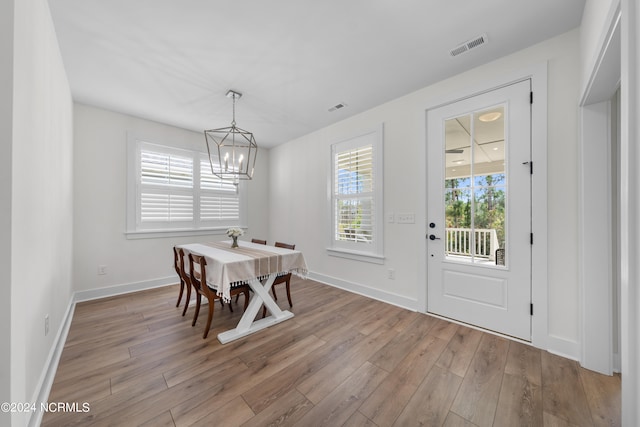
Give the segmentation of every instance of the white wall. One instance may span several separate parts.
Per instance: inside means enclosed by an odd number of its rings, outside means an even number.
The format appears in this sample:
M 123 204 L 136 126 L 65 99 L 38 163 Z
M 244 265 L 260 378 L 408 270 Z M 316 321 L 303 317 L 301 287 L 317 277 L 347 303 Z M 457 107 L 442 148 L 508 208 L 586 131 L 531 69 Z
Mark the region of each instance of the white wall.
M 102 294 L 93 292 L 83 295 L 98 296 L 114 292 L 115 286 L 124 289 L 140 288 L 176 282 L 177 278 L 173 266 L 172 246 L 179 243 L 202 242 L 223 239 L 227 236 L 169 237 L 146 239 L 127 239 L 124 233 L 126 229 L 127 161 L 127 133 L 153 142 L 174 145 L 178 147 L 202 150 L 206 148 L 203 134 L 76 103 L 74 109 L 75 136 L 74 153 L 74 257 L 73 283 L 75 291 L 93 291 L 107 287 Z M 268 217 L 262 207 L 268 205 L 267 195 L 269 154 L 268 150 L 259 150 L 255 178 L 247 183 L 249 192 L 249 228 L 246 238 L 254 236 L 267 236 Z M 107 265 L 107 275 L 97 275 L 99 265 Z
M 421 276 L 425 226 L 426 187 L 422 172 L 425 167 L 425 109 L 486 81 L 495 81 L 504 75 L 528 66 L 548 61 L 548 290 L 549 304 L 548 327 L 551 343 L 563 343 L 558 350 L 571 357 L 578 357 L 578 323 L 579 319 L 577 271 L 577 196 L 577 105 L 580 67 L 579 52 L 579 32 L 575 30 L 522 51 L 433 85 L 313 133 L 272 149 L 270 194 L 271 206 L 270 238 L 294 242 L 305 254 L 309 268 L 315 276 L 414 309 L 427 290 Z M 329 237 L 329 215 L 327 199 L 327 185 L 331 144 L 358 131 L 384 122 L 385 213 L 416 212 L 416 224 L 385 224 L 385 264 L 377 265 L 327 256 L 325 250 Z M 396 280 L 387 279 L 388 268 L 396 269 Z
M 12 185 L 9 203 L 11 207 L 11 363 L 11 402 L 33 402 L 37 399 L 58 331 L 71 298 L 72 222 L 72 101 L 54 30 L 46 0 L 15 0 L 13 74 L 13 135 L 9 140 L 12 151 Z M 12 425 L 26 425 L 31 413 L 17 413 L 12 415 Z M 50 315 L 50 332 L 46 337 L 44 317 Z
M 13 58 L 14 24 L 13 20 L 14 10 L 14 1 L 0 2 L 0 343 L 4 344 L 0 346 L 0 402 L 7 402 L 11 400 L 11 346 L 4 343 L 10 343 L 12 334 L 11 303 L 11 209 L 12 173 L 13 95 Z M 0 413 L 0 425 L 9 425 L 11 416 L 9 413 Z

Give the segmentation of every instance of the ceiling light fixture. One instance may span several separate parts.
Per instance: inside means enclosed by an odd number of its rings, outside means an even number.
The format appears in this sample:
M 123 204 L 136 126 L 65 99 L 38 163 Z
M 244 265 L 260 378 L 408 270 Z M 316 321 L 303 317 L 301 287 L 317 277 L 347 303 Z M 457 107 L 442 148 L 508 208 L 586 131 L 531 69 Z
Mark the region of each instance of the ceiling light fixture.
M 225 96 L 233 99 L 233 118 L 230 127 L 207 130 L 204 131 L 208 154 L 211 167 L 213 174 L 223 180 L 231 180 L 236 185 L 242 180 L 251 180 L 253 176 L 257 152 L 257 145 L 253 133 L 237 127 L 235 119 L 235 106 L 236 100 L 240 98 L 242 94 L 233 90 L 229 90 Z
M 492 122 L 498 119 L 502 116 L 502 113 L 496 111 L 494 112 L 490 112 L 483 114 L 478 117 L 479 120 L 483 122 Z

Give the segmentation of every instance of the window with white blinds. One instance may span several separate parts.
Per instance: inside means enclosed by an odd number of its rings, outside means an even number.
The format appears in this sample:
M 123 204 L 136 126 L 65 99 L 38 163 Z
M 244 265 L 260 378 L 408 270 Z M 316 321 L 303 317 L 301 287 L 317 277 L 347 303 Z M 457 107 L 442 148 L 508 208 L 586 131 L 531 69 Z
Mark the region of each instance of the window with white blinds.
M 332 145 L 332 250 L 347 250 L 380 257 L 382 256 L 382 168 L 381 161 L 382 139 L 381 130 L 378 130 Z
M 135 183 L 130 182 L 135 188 L 135 212 L 128 215 L 135 217 L 135 227 L 128 226 L 130 232 L 164 231 L 171 230 L 202 230 L 240 226 L 243 220 L 241 187 L 220 179 L 213 174 L 207 155 L 203 152 L 184 150 L 135 140 L 135 154 L 134 171 L 130 172 L 135 176 Z
M 240 217 L 240 200 L 237 191 L 237 186 L 230 181 L 225 181 L 215 176 L 212 172 L 210 162 L 206 159 L 200 159 L 200 219 L 205 222 L 226 221 L 239 221 Z M 219 166 L 219 163 L 214 163 L 214 167 Z
M 374 240 L 373 227 L 375 217 L 374 211 L 375 203 L 373 195 L 373 148 L 370 144 L 336 153 L 335 160 L 335 195 L 336 211 L 335 222 L 336 240 L 360 242 L 370 244 Z
M 169 223 L 192 222 L 194 217 L 193 176 L 193 158 L 160 152 L 158 148 L 142 148 L 140 152 L 140 194 L 139 198 L 140 208 L 140 223 Z

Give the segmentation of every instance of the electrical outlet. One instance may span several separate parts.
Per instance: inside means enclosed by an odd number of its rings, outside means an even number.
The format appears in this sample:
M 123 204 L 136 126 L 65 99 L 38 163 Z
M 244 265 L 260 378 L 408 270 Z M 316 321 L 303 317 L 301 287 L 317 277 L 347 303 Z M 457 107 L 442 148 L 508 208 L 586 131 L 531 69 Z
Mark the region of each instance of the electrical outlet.
M 387 275 L 388 279 L 394 280 L 395 278 L 395 269 L 388 269 L 388 273 Z
M 45 336 L 47 336 L 49 332 L 50 322 L 49 316 L 47 313 L 45 316 Z
M 106 275 L 107 273 L 107 266 L 105 265 L 99 265 L 98 268 L 98 275 Z

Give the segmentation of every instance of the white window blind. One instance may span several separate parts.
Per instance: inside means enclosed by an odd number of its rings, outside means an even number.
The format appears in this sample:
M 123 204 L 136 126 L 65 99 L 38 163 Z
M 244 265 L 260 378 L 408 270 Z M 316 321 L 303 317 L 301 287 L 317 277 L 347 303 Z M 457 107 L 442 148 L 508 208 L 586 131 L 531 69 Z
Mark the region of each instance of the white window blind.
M 375 219 L 373 189 L 374 184 L 373 173 L 373 145 L 367 145 L 336 153 L 335 160 L 334 176 L 336 212 L 335 219 L 336 223 L 335 228 L 337 240 L 342 240 L 366 243 L 372 243 L 375 238 L 373 227 Z
M 200 174 L 200 205 L 201 221 L 207 221 L 211 222 L 220 221 L 232 221 L 240 219 L 240 199 L 237 193 L 237 187 L 230 181 L 224 181 L 217 177 L 212 173 L 211 166 L 208 160 L 201 159 Z M 214 162 L 214 167 L 217 166 Z
M 189 188 L 193 187 L 193 158 L 151 151 L 150 149 L 141 149 L 141 182 L 144 186 L 145 184 L 182 188 Z
M 331 255 L 342 256 L 358 259 L 369 257 L 366 261 L 378 262 L 383 258 L 382 205 L 382 127 L 376 130 L 332 145 L 331 213 L 332 223 L 332 233 L 329 251 Z
M 193 221 L 193 197 L 189 195 L 167 194 L 161 194 L 149 192 L 142 192 L 140 198 L 140 218 L 141 222 L 164 222 Z
M 128 215 L 129 233 L 156 231 L 222 229 L 232 226 L 241 226 L 244 219 L 242 186 L 238 186 L 229 181 L 224 181 L 213 174 L 207 155 L 203 152 L 186 150 L 136 140 L 130 143 L 135 147 L 130 155 L 137 159 L 129 165 L 135 170 L 129 175 L 136 178 L 128 184 L 136 190 L 130 198 L 129 209 L 133 209 Z
M 147 149 L 141 149 L 140 158 L 140 223 L 172 223 L 186 221 L 192 221 L 194 216 L 193 197 L 192 191 L 193 185 L 193 159 L 188 157 L 164 153 Z

